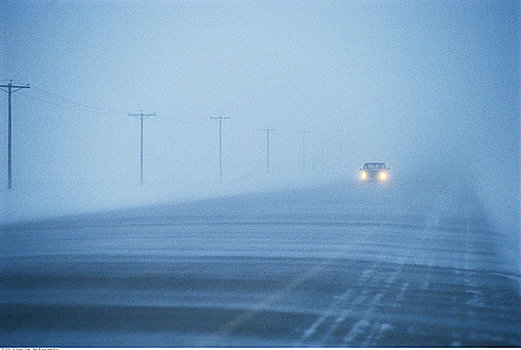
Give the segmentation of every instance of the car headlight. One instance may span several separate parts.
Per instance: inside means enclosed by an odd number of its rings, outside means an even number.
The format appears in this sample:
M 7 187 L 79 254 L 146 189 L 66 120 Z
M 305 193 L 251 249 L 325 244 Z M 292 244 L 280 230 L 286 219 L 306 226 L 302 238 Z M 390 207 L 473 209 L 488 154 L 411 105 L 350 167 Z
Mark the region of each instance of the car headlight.
M 384 181 L 387 180 L 388 176 L 387 172 L 383 171 L 379 173 L 379 176 L 380 180 Z
M 360 175 L 360 177 L 362 180 L 366 180 L 368 176 L 367 172 L 366 171 L 362 171 Z

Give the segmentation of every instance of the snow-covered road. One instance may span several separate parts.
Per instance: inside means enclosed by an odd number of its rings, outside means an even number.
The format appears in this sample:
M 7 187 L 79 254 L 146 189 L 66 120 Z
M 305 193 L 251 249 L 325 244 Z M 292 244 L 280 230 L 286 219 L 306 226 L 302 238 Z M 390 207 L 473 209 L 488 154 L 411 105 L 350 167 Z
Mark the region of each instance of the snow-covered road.
M 310 189 L 197 201 L 5 226 L 1 234 L 1 346 L 99 346 L 103 345 L 190 346 L 397 346 L 521 345 L 521 301 L 515 262 L 511 261 L 507 239 L 489 225 L 486 214 L 470 190 L 463 187 L 442 189 L 418 184 L 387 186 L 357 186 L 353 184 L 339 184 Z

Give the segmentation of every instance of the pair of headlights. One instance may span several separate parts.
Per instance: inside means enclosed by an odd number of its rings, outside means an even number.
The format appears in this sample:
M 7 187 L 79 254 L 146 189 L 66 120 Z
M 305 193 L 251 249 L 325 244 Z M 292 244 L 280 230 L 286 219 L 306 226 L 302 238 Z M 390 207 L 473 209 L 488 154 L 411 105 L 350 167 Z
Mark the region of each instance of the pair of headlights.
M 388 179 L 388 175 L 386 171 L 382 171 L 377 174 L 379 181 L 385 181 Z M 368 174 L 366 171 L 362 171 L 360 175 L 360 178 L 364 181 L 368 179 Z

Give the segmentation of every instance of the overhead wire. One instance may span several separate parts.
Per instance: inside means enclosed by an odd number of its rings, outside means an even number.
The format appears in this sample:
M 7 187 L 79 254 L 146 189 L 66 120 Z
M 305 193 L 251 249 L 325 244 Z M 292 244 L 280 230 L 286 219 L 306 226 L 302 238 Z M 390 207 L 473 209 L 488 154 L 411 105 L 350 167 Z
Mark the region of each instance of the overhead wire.
M 115 114 L 126 114 L 126 112 L 122 110 L 117 110 L 105 108 L 97 107 L 99 106 L 94 106 L 83 103 L 78 102 L 66 97 L 60 95 L 42 88 L 37 86 L 31 85 L 31 88 L 35 91 L 49 96 L 62 102 L 58 104 L 63 105 L 63 102 L 82 108 L 100 112 Z
M 23 93 L 18 91 L 18 94 L 33 100 L 63 108 L 75 111 L 82 111 L 86 110 L 118 115 L 127 115 L 129 112 L 122 109 L 111 109 L 87 104 L 73 100 L 41 87 L 30 84 L 31 89 Z M 169 123 L 193 125 L 203 123 L 205 119 L 204 117 L 200 120 L 194 119 L 177 119 L 165 118 L 164 115 L 157 118 L 151 118 L 160 122 L 164 121 Z M 25 83 L 9 79 L 0 79 L 0 81 L 5 81 L 10 82 L 11 80 L 14 84 L 25 85 Z M 36 96 L 31 93 L 36 91 Z
M 23 92 L 17 92 L 19 95 L 42 103 L 78 112 L 84 111 L 99 112 L 107 114 L 122 115 L 127 115 L 128 111 L 104 108 L 75 101 L 67 97 L 62 96 L 56 93 L 35 85 L 30 85 L 31 89 Z M 207 118 L 195 119 L 189 119 L 169 118 L 164 115 L 159 115 L 155 118 L 151 118 L 151 121 L 162 123 L 163 122 L 185 125 L 199 125 L 205 122 Z M 13 83 L 20 84 L 19 82 L 13 80 Z M 0 79 L 3 80 L 12 81 L 9 79 Z M 36 94 L 31 93 L 36 91 Z
M 52 99 L 37 97 L 31 94 L 25 93 L 21 95 L 45 103 L 65 108 L 77 110 L 86 109 L 107 113 L 118 114 L 126 114 L 127 111 L 104 108 L 83 103 L 75 101 L 71 99 L 45 89 L 41 87 L 30 84 L 23 83 L 19 81 L 10 79 L 0 78 L 0 82 L 10 82 L 17 85 L 29 85 L 32 93 L 34 91 L 38 94 L 42 94 L 47 96 Z
M 33 96 L 26 93 L 19 92 L 18 95 L 44 103 L 56 106 L 63 108 L 69 109 L 75 111 L 81 111 L 81 109 L 77 107 L 69 106 L 51 101 L 42 99 L 38 97 Z

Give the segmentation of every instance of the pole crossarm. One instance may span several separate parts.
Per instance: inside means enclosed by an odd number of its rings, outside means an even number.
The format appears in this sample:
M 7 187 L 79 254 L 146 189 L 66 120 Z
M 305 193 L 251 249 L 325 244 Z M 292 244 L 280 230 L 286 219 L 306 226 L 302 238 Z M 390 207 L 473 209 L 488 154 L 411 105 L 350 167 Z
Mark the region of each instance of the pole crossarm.
M 151 113 L 147 114 L 143 113 L 129 113 L 128 116 L 139 117 L 151 117 L 156 116 L 156 113 Z
M 8 85 L 3 84 L 1 85 L 0 86 L 2 88 L 8 88 L 10 87 L 16 89 L 15 91 L 11 91 L 14 92 L 24 88 L 30 88 L 30 86 L 29 84 L 23 85 L 18 85 L 6 84 Z

